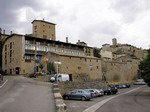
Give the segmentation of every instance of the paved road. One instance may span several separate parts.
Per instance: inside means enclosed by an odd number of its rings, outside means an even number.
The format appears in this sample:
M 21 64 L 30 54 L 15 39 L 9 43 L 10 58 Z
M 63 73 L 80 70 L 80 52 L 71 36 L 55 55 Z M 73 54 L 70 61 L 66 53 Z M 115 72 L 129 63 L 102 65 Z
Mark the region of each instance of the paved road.
M 127 94 L 122 95 L 113 99 L 105 104 L 95 112 L 150 112 L 150 88 L 146 86 L 145 87 L 138 89 L 135 91 L 131 92 Z
M 21 76 L 14 76 L 12 77 L 10 76 L 6 78 L 8 78 L 8 82 L 0 89 L 0 112 L 55 112 L 55 107 L 54 100 L 51 87 L 52 85 L 48 83 L 35 81 L 36 80 L 26 78 Z

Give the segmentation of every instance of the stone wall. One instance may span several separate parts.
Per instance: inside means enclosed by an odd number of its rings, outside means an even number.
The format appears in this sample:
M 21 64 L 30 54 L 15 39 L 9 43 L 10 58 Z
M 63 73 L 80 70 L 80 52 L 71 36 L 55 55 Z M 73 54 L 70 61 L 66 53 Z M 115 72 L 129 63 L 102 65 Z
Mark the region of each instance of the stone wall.
M 106 86 L 106 83 L 100 80 L 94 80 L 90 81 L 79 81 L 73 82 L 69 81 L 65 82 L 59 82 L 60 93 L 63 95 L 65 92 L 68 92 L 74 89 L 84 89 L 93 88 L 100 89 L 105 86 Z

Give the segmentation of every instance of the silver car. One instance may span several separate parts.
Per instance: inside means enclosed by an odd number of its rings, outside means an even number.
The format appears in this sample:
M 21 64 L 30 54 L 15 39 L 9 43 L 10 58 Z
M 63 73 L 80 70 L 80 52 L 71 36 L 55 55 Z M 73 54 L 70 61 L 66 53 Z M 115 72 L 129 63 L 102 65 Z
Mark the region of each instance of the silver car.
M 92 96 L 93 97 L 97 97 L 105 95 L 104 94 L 104 92 L 101 88 L 100 90 L 96 89 L 84 89 L 91 92 Z
M 146 85 L 146 82 L 142 79 L 137 79 L 134 83 L 134 85 Z
M 63 99 L 68 100 L 69 99 L 73 99 L 77 100 L 77 99 L 82 101 L 89 100 L 93 97 L 92 96 L 91 93 L 83 89 L 75 89 L 75 90 L 68 92 L 63 95 Z

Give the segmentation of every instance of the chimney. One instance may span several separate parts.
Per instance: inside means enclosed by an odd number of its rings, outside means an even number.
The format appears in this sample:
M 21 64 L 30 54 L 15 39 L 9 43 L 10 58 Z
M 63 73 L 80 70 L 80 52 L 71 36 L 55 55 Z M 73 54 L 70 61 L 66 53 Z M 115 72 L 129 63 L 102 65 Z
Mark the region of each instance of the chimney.
M 78 43 L 80 43 L 80 40 L 78 40 Z
M 11 36 L 13 32 L 11 30 L 10 32 Z
M 5 30 L 3 30 L 3 34 L 5 34 Z
M 66 37 L 66 43 L 68 43 L 68 37 Z
M 117 45 L 117 39 L 115 38 L 112 39 L 112 44 L 115 45 Z

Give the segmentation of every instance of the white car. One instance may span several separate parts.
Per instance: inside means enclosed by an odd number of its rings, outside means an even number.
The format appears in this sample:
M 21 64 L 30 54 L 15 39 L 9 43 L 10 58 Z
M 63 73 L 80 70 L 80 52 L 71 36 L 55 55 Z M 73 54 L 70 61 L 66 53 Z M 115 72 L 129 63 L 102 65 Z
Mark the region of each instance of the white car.
M 104 92 L 101 88 L 100 90 L 96 89 L 84 89 L 90 91 L 93 97 L 103 96 L 104 94 Z
M 134 83 L 134 85 L 146 85 L 146 82 L 142 79 L 137 79 Z
M 51 77 L 50 80 L 50 82 L 55 82 L 55 77 Z

